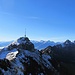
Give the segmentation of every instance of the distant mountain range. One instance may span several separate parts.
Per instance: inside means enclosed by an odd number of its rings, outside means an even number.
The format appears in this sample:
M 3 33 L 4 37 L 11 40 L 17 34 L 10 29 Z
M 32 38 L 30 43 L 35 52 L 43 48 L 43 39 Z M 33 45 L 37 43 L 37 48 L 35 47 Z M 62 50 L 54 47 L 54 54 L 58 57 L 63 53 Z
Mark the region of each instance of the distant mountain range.
M 49 40 L 47 41 L 42 40 L 40 41 L 31 40 L 32 43 L 34 44 L 35 48 L 41 50 L 39 49 L 43 49 L 47 47 L 48 46 L 53 46 L 59 44 L 60 44 L 60 42 L 56 42 L 56 43 L 52 41 Z M 5 42 L 0 42 L 0 48 L 4 48 L 3 47 L 8 45 L 12 43 L 14 41 L 5 41 L 7 42 L 3 41 Z
M 1 41 L 0 43 L 0 47 L 3 47 L 8 45 L 12 43 L 14 41 Z
M 48 46 L 53 46 L 59 44 L 60 44 L 60 42 L 56 42 L 56 43 L 53 41 L 47 40 L 49 41 L 40 40 L 42 41 L 32 41 L 34 40 L 30 41 L 34 44 L 35 48 L 41 50 L 39 49 L 43 49 L 47 47 Z

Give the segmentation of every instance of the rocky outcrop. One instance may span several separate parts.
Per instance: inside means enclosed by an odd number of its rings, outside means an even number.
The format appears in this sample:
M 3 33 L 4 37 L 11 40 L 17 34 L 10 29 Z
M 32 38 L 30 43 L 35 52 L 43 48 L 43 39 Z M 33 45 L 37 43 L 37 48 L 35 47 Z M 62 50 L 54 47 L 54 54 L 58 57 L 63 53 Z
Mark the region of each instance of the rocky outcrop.
M 49 55 L 51 51 L 51 46 L 49 46 L 46 48 L 41 50 L 40 52 L 43 54 L 48 54 Z

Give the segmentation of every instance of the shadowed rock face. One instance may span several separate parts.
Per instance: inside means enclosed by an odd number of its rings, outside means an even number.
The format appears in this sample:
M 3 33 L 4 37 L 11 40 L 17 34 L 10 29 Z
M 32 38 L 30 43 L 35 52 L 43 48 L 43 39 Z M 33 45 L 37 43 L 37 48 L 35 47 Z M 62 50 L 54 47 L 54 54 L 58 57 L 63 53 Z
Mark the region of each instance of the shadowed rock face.
M 51 46 L 49 46 L 46 48 L 41 50 L 40 52 L 44 54 L 50 54 L 51 50 Z
M 66 40 L 63 44 L 59 44 L 52 47 L 49 46 L 43 50 L 41 50 L 45 53 L 43 54 L 47 54 L 47 49 L 49 51 L 51 48 L 51 52 L 48 54 L 51 56 L 51 60 L 50 61 L 52 65 L 53 65 L 56 70 L 58 70 L 59 74 L 60 75 L 75 75 L 75 42 L 71 42 L 70 40 Z
M 49 55 L 45 54 L 41 54 L 40 51 L 34 49 L 34 47 L 33 43 L 31 43 L 29 39 L 27 37 L 25 38 L 26 37 L 22 37 L 20 38 L 15 42 L 14 42 L 8 46 L 2 49 L 0 53 L 0 75 L 58 75 L 56 70 L 55 69 L 52 65 L 50 61 L 51 59 L 51 57 Z

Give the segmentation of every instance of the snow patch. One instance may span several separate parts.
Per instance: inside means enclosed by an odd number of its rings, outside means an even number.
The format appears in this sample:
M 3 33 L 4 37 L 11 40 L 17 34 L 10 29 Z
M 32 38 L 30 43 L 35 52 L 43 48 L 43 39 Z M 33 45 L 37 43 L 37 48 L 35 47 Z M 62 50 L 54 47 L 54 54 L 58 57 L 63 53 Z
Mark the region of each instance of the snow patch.
M 17 55 L 18 51 L 14 51 L 16 52 L 11 52 L 6 55 L 6 59 L 10 60 L 14 60 L 12 59 L 16 58 L 16 53 Z
M 0 53 L 0 59 L 2 59 L 6 58 L 6 59 L 11 58 L 12 59 L 15 58 L 17 53 L 18 53 L 17 49 L 9 50 L 8 50 L 5 48 L 1 50 Z M 10 59 L 9 59 L 9 60 L 10 60 Z

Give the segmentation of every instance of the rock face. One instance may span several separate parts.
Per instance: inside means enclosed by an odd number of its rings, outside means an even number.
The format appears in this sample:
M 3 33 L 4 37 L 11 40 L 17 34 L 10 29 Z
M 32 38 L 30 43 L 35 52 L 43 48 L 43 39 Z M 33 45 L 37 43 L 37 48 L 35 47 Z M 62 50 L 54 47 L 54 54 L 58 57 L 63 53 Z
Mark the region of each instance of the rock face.
M 51 50 L 51 46 L 49 46 L 46 48 L 41 50 L 40 52 L 42 52 L 44 54 L 50 54 Z
M 49 54 L 51 56 L 51 60 L 50 61 L 52 65 L 53 65 L 56 70 L 58 70 L 59 74 L 60 75 L 75 75 L 75 42 L 71 42 L 70 40 L 66 40 L 63 44 L 56 45 L 52 47 L 50 47 L 50 46 L 46 48 L 43 50 L 41 51 L 46 52 L 44 54 L 48 53 L 46 51 L 52 50 L 51 51 Z
M 14 42 L 8 46 L 4 48 L 0 51 L 0 75 L 58 75 L 56 70 L 55 69 L 52 65 L 50 61 L 51 59 L 51 57 L 50 56 L 45 54 L 41 54 L 40 51 L 34 49 L 34 47 L 33 43 L 31 43 L 29 39 L 27 37 L 25 38 L 26 37 L 22 37 L 20 38 L 15 42 Z

